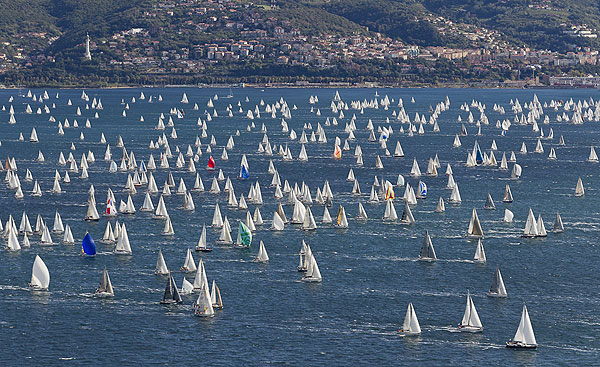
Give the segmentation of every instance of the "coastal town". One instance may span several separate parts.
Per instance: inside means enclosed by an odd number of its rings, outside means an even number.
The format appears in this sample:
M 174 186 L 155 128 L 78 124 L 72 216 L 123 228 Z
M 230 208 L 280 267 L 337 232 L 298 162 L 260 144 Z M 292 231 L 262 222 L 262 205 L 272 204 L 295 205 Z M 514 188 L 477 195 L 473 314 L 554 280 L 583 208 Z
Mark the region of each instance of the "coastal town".
M 497 31 L 455 22 L 433 14 L 423 20 L 436 27 L 440 34 L 466 40 L 467 47 L 421 46 L 402 42 L 365 28 L 344 33 L 323 33 L 297 27 L 293 21 L 283 16 L 274 0 L 269 6 L 249 2 L 206 0 L 162 0 L 156 2 L 141 14 L 138 27 L 129 28 L 104 37 L 92 38 L 90 43 L 92 63 L 102 70 L 134 70 L 143 75 L 192 75 L 249 65 L 273 65 L 279 67 L 300 67 L 315 70 L 328 70 L 339 65 L 370 61 L 391 63 L 407 75 L 423 72 L 434 72 L 438 61 L 448 62 L 460 71 L 474 75 L 494 73 L 503 77 L 491 83 L 514 87 L 533 85 L 597 87 L 597 83 L 587 79 L 588 75 L 569 69 L 583 65 L 600 65 L 598 50 L 585 47 L 574 47 L 571 51 L 560 53 L 555 51 L 532 49 L 509 40 Z M 56 56 L 48 51 L 59 35 L 42 32 L 28 32 L 0 41 L 0 73 L 57 63 Z M 585 25 L 564 24 L 564 33 L 573 37 L 597 38 L 597 31 Z M 83 56 L 86 41 L 83 37 L 78 46 Z M 296 78 L 295 84 L 307 83 L 301 78 Z M 540 71 L 553 67 L 553 73 Z M 490 83 L 484 80 L 480 84 Z

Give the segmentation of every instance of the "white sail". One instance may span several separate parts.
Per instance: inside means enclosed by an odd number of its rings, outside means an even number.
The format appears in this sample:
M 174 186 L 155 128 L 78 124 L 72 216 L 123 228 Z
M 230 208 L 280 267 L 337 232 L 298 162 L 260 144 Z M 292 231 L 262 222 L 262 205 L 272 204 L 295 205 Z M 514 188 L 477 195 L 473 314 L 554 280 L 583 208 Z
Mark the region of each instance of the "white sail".
M 450 196 L 449 201 L 450 203 L 454 203 L 456 204 L 461 203 L 462 200 L 461 197 L 458 185 L 459 184 L 455 183 L 454 187 Z
M 435 212 L 441 213 L 445 212 L 445 205 L 444 201 L 442 197 L 440 197 L 438 201 L 438 203 L 436 207 Z
M 30 286 L 31 288 L 37 290 L 47 290 L 49 286 L 50 280 L 50 274 L 46 265 L 42 259 L 38 256 L 37 254 L 33 265 Z
M 437 258 L 429 233 L 426 231 L 425 235 L 419 255 L 419 260 L 435 261 Z
M 306 209 L 301 227 L 302 230 L 316 230 L 317 228 L 316 222 L 312 213 L 311 209 L 307 205 Z
M 125 223 L 123 223 L 119 232 L 119 234 L 117 244 L 114 253 L 118 254 L 122 254 L 131 255 L 132 251 L 128 237 L 128 236 Z
M 496 207 L 494 203 L 490 193 L 488 191 L 488 194 L 486 202 L 484 206 L 484 209 L 492 210 L 496 209 Z
M 519 179 L 522 173 L 522 168 L 519 164 L 515 163 L 511 172 L 511 179 Z
M 538 226 L 534 215 L 532 210 L 530 207 L 528 216 L 522 236 L 523 237 L 537 237 L 539 234 L 538 230 Z
M 185 295 L 193 293 L 193 284 L 191 283 L 184 277 L 183 280 L 180 293 L 181 295 Z
M 463 317 L 459 326 L 459 330 L 463 331 L 474 332 L 481 332 L 483 329 L 483 327 L 474 304 L 471 296 L 469 292 L 467 295 L 467 300 L 465 310 Z
M 271 228 L 271 230 L 277 231 L 281 231 L 284 230 L 284 222 L 280 216 L 277 211 L 275 211 L 273 217 L 273 222 Z
M 206 232 L 206 227 L 203 223 L 203 226 L 202 231 L 200 237 L 196 246 L 196 250 L 199 251 L 203 251 L 207 249 Z
M 69 225 L 67 224 L 65 228 L 63 240 L 63 244 L 74 244 L 74 240 L 72 232 Z
M 8 251 L 17 251 L 21 249 L 21 247 L 18 241 L 17 235 L 14 230 L 10 230 L 10 232 L 8 236 L 7 247 Z
M 203 259 L 201 257 L 200 259 L 197 268 L 193 284 L 193 287 L 194 291 L 198 291 L 204 289 L 208 289 L 208 282 L 204 265 Z
M 557 211 L 555 221 L 553 227 L 553 232 L 557 233 L 561 233 L 564 232 L 564 228 L 563 224 L 562 219 L 559 213 Z
M 513 339 L 506 343 L 508 347 L 516 347 L 533 348 L 537 347 L 537 343 L 531 323 L 528 311 L 526 305 L 523 305 L 523 308 L 520 322 L 517 330 Z
M 486 261 L 486 257 L 484 248 L 481 239 L 479 239 L 477 245 L 477 246 L 474 257 L 474 261 L 482 263 L 485 263 Z
M 40 244 L 45 245 L 53 245 L 53 241 L 51 237 L 50 232 L 47 226 L 44 226 L 42 233 L 41 239 L 40 240 Z
M 212 317 L 215 313 L 214 309 L 212 305 L 211 298 L 209 292 L 208 287 L 206 287 L 201 290 L 199 295 L 194 305 L 194 313 L 196 316 L 207 317 Z
M 585 192 L 584 187 L 582 182 L 581 177 L 579 177 L 577 183 L 575 190 L 575 196 L 578 197 L 584 196 Z
M 163 256 L 162 251 L 160 248 L 159 251 L 156 265 L 155 270 L 155 274 L 161 275 L 165 275 L 169 274 L 169 271 Z
M 420 325 L 415 311 L 412 303 L 409 303 L 407 309 L 402 327 L 399 331 L 402 334 L 407 336 L 416 335 L 420 335 L 421 331 Z
M 344 207 L 340 205 L 338 210 L 338 214 L 336 215 L 336 219 L 333 225 L 339 228 L 348 228 L 348 223 Z
M 106 297 L 110 297 L 114 296 L 114 290 L 107 270 L 105 266 L 102 274 L 100 284 L 98 288 L 95 293 L 95 296 Z
M 490 289 L 487 294 L 492 297 L 507 297 L 507 293 L 506 290 L 501 273 L 498 267 L 497 267 L 495 272 L 494 275 Z
M 503 218 L 503 222 L 507 223 L 511 223 L 513 222 L 514 214 L 509 209 L 505 209 L 504 217 Z
M 483 237 L 484 235 L 479 219 L 477 213 L 476 209 L 474 208 L 472 212 L 472 216 L 469 225 L 468 229 L 467 234 L 470 237 Z
M 317 263 L 313 253 L 312 254 L 312 250 L 310 253 L 306 255 L 308 257 L 307 262 L 306 272 L 301 281 L 308 282 L 322 282 L 322 277 Z
M 547 236 L 547 232 L 545 228 L 541 214 L 539 214 L 538 217 L 537 223 L 537 227 L 538 237 L 545 237 Z
M 255 261 L 265 263 L 269 261 L 269 257 L 266 251 L 263 241 L 261 239 L 259 246 L 259 250 L 258 254 Z
M 115 241 L 115 237 L 109 220 L 107 223 L 103 237 L 101 241 L 101 242 L 108 243 L 112 243 Z
M 161 233 L 161 234 L 166 235 L 173 235 L 174 233 L 174 231 L 171 220 L 170 221 L 170 216 L 167 216 L 166 219 L 163 229 Z
M 98 221 L 100 217 L 99 216 L 97 209 L 96 210 L 95 200 L 90 200 L 88 204 L 88 207 L 85 219 L 87 221 Z
M 228 222 L 227 215 L 224 219 L 222 228 L 221 229 L 219 237 L 216 242 L 218 244 L 225 245 L 229 245 L 233 244 L 233 241 L 231 235 L 231 229 Z
M 508 203 L 509 203 L 513 202 L 513 198 L 511 190 L 509 185 L 507 184 L 506 184 L 504 197 L 503 198 L 503 202 Z
M 421 172 L 417 161 L 416 158 L 413 160 L 413 164 L 411 170 L 410 175 L 414 177 L 418 177 L 421 176 Z
M 598 162 L 599 160 L 598 156 L 593 146 L 592 146 L 590 150 L 590 153 L 587 160 L 589 161 L 587 162 Z

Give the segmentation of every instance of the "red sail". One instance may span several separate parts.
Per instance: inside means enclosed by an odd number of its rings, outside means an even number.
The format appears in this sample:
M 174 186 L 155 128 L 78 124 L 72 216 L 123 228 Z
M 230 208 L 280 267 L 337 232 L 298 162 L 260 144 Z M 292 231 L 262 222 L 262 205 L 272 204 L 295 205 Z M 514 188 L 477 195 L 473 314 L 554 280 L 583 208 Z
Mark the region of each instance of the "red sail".
M 211 155 L 208 161 L 208 168 L 210 169 L 214 169 L 215 167 L 215 162 L 212 156 Z

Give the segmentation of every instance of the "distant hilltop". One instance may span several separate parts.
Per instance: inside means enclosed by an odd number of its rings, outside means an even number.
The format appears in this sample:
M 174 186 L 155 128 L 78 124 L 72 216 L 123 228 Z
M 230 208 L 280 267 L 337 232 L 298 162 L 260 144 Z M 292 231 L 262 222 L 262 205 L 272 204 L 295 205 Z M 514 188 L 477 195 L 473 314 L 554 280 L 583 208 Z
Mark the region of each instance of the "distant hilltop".
M 548 83 L 550 77 L 583 77 L 599 74 L 599 54 L 600 4 L 590 1 L 511 0 L 490 2 L 481 0 L 275 0 L 271 1 L 219 0 L 14 0 L 0 3 L 0 82 L 6 85 L 49 86 L 90 86 L 240 83 L 281 83 L 299 85 L 306 83 L 378 83 L 396 85 L 539 85 Z

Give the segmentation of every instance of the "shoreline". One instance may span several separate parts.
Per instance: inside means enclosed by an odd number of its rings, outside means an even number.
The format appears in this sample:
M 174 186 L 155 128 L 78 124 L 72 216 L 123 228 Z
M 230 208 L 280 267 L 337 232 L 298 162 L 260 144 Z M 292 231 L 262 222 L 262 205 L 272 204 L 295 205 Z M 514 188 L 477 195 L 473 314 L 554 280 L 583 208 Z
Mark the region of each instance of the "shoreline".
M 100 89 L 104 90 L 119 89 L 158 88 L 183 88 L 214 89 L 225 89 L 230 88 L 241 89 L 245 88 L 276 89 L 332 89 L 337 88 L 358 89 L 362 88 L 373 89 L 508 89 L 564 89 L 572 90 L 585 89 L 594 90 L 597 88 L 591 87 L 563 86 L 553 86 L 542 84 L 534 84 L 516 85 L 512 83 L 505 84 L 491 85 L 478 83 L 474 84 L 421 85 L 380 84 L 376 83 L 347 83 L 343 82 L 337 83 L 330 83 L 246 83 L 222 84 L 203 84 L 195 85 L 191 84 L 171 85 L 126 85 L 104 86 L 66 86 L 42 85 L 20 86 L 13 85 L 9 86 L 4 85 L 0 85 L 0 90 L 19 89 L 40 89 L 44 88 L 49 89 Z

